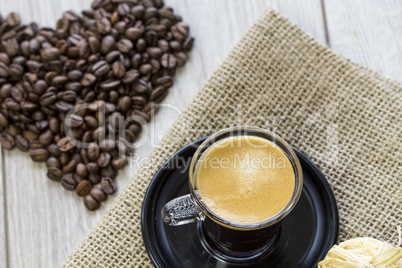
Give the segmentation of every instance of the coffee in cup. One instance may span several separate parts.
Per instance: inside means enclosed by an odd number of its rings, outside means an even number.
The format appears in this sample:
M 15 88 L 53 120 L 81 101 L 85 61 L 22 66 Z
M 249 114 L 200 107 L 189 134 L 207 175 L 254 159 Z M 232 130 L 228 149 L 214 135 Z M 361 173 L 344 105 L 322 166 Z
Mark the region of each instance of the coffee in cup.
M 295 174 L 291 163 L 281 148 L 274 143 L 264 138 L 253 136 L 236 136 L 226 138 L 216 143 L 204 153 L 204 157 L 199 160 L 195 175 L 199 193 L 206 206 L 219 216 L 231 222 L 246 223 L 254 223 L 263 221 L 277 214 L 287 205 L 291 198 L 295 187 Z

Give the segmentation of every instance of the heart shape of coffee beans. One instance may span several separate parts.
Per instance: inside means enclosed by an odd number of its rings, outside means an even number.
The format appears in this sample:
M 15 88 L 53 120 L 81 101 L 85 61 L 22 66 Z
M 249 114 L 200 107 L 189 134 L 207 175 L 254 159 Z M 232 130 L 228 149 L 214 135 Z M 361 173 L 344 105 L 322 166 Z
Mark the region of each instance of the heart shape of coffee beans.
M 45 162 L 48 169 L 47 177 L 53 181 L 58 181 L 67 190 L 76 191 L 77 195 L 83 197 L 85 206 L 90 210 L 97 209 L 107 196 L 116 192 L 115 176 L 127 163 L 126 157 L 133 153 L 132 145 L 142 128 L 158 110 L 158 104 L 165 98 L 172 83 L 176 68 L 184 65 L 187 59 L 186 52 L 191 50 L 194 39 L 189 36 L 189 26 L 160 0 L 94 0 L 91 10 L 83 10 L 81 15 L 68 10 L 57 22 L 56 29 L 38 27 L 35 22 L 25 26 L 15 12 L 4 18 L 0 15 L 0 125 L 2 147 L 9 150 L 15 147 L 28 152 L 34 162 Z

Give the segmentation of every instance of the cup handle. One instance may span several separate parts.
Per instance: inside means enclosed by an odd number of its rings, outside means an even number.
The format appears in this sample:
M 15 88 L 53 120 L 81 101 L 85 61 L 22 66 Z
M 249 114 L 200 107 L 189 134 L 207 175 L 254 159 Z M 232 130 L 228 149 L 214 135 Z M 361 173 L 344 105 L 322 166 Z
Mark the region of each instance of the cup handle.
M 205 216 L 200 210 L 196 204 L 193 200 L 190 194 L 173 199 L 169 202 L 162 208 L 161 213 L 163 221 L 168 224 L 172 226 L 176 226 L 186 224 L 197 221 L 205 221 Z

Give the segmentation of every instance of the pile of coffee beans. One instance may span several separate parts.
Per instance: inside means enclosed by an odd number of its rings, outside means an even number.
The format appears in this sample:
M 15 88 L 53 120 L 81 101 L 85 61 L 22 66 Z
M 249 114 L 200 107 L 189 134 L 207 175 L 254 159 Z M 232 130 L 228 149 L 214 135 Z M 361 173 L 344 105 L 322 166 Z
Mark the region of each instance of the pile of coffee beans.
M 186 52 L 191 50 L 194 39 L 189 36 L 189 28 L 171 8 L 165 6 L 161 0 L 94 0 L 91 10 L 84 10 L 80 15 L 72 11 L 65 12 L 62 18 L 57 21 L 56 29 L 39 27 L 35 22 L 24 26 L 16 12 L 4 17 L 0 16 L 0 114 L 1 146 L 6 149 L 18 148 L 23 151 L 28 151 L 32 160 L 36 162 L 45 162 L 48 169 L 47 175 L 50 180 L 57 181 L 67 190 L 76 191 L 77 195 L 83 197 L 85 206 L 90 210 L 97 209 L 107 196 L 116 192 L 115 178 L 118 170 L 126 166 L 126 156 L 130 156 L 134 150 L 132 146 L 144 125 L 149 121 L 172 85 L 176 68 L 184 65 L 187 59 Z

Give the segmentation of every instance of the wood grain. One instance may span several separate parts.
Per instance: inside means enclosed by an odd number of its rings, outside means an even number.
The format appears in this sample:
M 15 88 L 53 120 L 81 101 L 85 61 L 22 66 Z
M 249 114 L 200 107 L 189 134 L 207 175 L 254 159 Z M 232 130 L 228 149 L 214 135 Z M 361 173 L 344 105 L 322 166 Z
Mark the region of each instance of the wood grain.
M 325 3 L 325 8 L 330 46 L 333 50 L 357 63 L 375 70 L 402 82 L 402 9 L 402 2 L 397 0 L 375 1 L 369 1 L 361 0 L 353 1 L 343 0 L 339 1 L 327 0 Z
M 6 201 L 4 188 L 5 180 L 3 180 L 3 155 L 1 151 L 0 153 L 0 206 L 0 267 L 7 267 L 7 236 L 6 238 L 7 232 L 6 230 L 7 226 L 7 220 L 5 208 L 5 199 Z
M 174 85 L 159 112 L 144 131 L 140 141 L 144 143 L 137 149 L 135 158 L 130 162 L 130 166 L 120 173 L 117 179 L 120 192 L 140 166 L 142 162 L 157 145 L 174 120 L 179 116 L 180 112 L 194 97 L 198 89 L 224 58 L 266 6 L 272 6 L 324 45 L 328 36 L 331 45 L 337 52 L 365 65 L 398 78 L 402 72 L 402 63 L 398 63 L 397 58 L 401 59 L 401 50 L 397 50 L 397 43 L 401 44 L 402 33 L 398 26 L 402 25 L 400 13 L 401 8 L 396 1 L 388 1 L 384 4 L 379 1 L 325 1 L 328 33 L 326 34 L 322 8 L 320 0 L 295 1 L 291 0 L 254 0 L 250 1 L 238 0 L 204 0 L 200 1 L 186 0 L 166 0 L 166 4 L 173 7 L 191 27 L 191 33 L 197 40 L 186 66 L 178 71 Z M 109 197 L 108 201 L 97 212 L 89 212 L 84 208 L 82 200 L 73 193 L 65 190 L 58 184 L 47 179 L 45 165 L 32 162 L 27 154 L 16 150 L 3 152 L 2 167 L 4 176 L 0 185 L 0 191 L 6 202 L 0 201 L 0 267 L 6 267 L 8 258 L 9 267 L 58 267 L 76 245 L 96 223 L 111 205 L 116 196 Z M 11 11 L 20 13 L 24 22 L 36 21 L 42 26 L 54 26 L 63 11 L 71 9 L 77 11 L 89 8 L 91 0 L 36 0 L 15 0 L 11 1 L 0 1 L 0 9 L 3 15 Z M 8 249 L 4 250 L 7 240 Z M 381 13 L 378 17 L 376 11 Z

